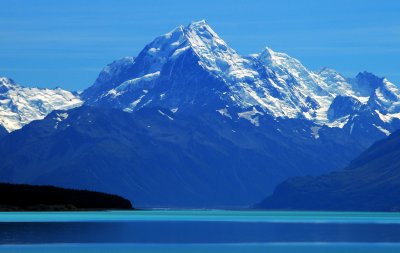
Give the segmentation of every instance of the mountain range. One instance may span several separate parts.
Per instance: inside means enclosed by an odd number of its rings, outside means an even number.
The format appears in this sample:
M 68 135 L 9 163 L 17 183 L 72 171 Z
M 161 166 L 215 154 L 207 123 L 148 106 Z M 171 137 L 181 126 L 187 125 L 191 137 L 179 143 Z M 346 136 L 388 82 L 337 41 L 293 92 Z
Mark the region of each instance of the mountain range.
M 42 119 L 50 112 L 54 110 L 64 110 L 73 108 L 81 105 L 82 103 L 78 96 L 68 91 L 59 88 L 55 89 L 49 89 L 29 88 L 18 85 L 12 79 L 4 77 L 0 77 L 0 125 L 3 129 L 0 129 L 0 137 L 4 133 L 4 129 L 10 132 L 21 128 L 32 121 Z
M 103 69 L 93 84 L 79 95 L 58 89 L 43 91 L 55 93 L 65 100 L 51 103 L 45 99 L 43 103 L 51 105 L 44 110 L 37 109 L 40 102 L 21 103 L 32 113 L 26 118 L 20 109 L 14 113 L 12 104 L 4 102 L 4 111 L 13 111 L 13 117 L 0 117 L 3 126 L 10 131 L 26 126 L 3 137 L 0 141 L 0 156 L 4 159 L 0 165 L 0 177 L 3 182 L 45 184 L 108 192 L 129 198 L 136 207 L 198 207 L 202 208 L 243 207 L 259 202 L 272 192 L 275 186 L 291 176 L 317 175 L 345 167 L 349 162 L 372 144 L 400 128 L 400 89 L 388 80 L 363 71 L 353 78 L 347 78 L 332 69 L 324 68 L 318 71 L 311 71 L 294 58 L 266 47 L 260 54 L 241 56 L 224 42 L 204 20 L 179 27 L 153 40 L 135 57 L 127 57 L 114 61 Z M 23 88 L 14 84 L 12 89 L 23 90 L 26 94 L 35 88 Z M 4 101 L 10 101 L 10 87 L 4 90 Z M 43 118 L 46 114 L 45 119 L 26 124 L 30 121 Z
M 354 160 L 343 170 L 333 172 L 329 174 L 316 177 L 300 177 L 287 180 L 278 186 L 272 195 L 256 206 L 257 208 L 276 209 L 312 210 L 337 211 L 400 211 L 400 191 L 399 187 L 400 183 L 400 131 L 397 131 L 384 140 L 378 141 Z
M 225 117 L 248 119 L 252 124 L 257 125 L 257 119 L 265 115 L 275 118 L 304 119 L 319 125 L 333 127 L 343 127 L 356 121 L 354 117 L 369 117 L 376 118 L 375 128 L 386 135 L 392 131 L 392 121 L 398 122 L 400 115 L 400 92 L 397 86 L 385 79 L 366 72 L 361 73 L 353 79 L 345 78 L 334 70 L 325 68 L 317 72 L 313 72 L 304 67 L 299 61 L 283 53 L 278 53 L 266 48 L 259 54 L 242 57 L 226 44 L 204 21 L 193 23 L 186 27 L 180 26 L 169 33 L 159 37 L 145 47 L 137 57 L 126 57 L 112 63 L 103 70 L 94 84 L 82 93 L 82 97 L 89 105 L 114 107 L 127 111 L 139 110 L 144 107 L 160 107 L 188 112 L 208 110 L 217 111 Z M 319 132 L 314 130 L 315 135 Z

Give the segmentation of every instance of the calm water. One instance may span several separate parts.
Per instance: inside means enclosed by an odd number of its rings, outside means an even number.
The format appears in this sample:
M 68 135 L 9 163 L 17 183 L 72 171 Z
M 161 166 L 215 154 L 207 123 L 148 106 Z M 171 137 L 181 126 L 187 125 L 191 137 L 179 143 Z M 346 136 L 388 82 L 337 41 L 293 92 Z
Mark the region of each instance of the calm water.
M 229 211 L 131 211 L 127 212 L 71 212 L 21 213 L 0 213 L 0 252 L 190 252 L 325 252 L 400 252 L 400 214 L 392 213 L 348 213 L 326 212 L 285 212 Z

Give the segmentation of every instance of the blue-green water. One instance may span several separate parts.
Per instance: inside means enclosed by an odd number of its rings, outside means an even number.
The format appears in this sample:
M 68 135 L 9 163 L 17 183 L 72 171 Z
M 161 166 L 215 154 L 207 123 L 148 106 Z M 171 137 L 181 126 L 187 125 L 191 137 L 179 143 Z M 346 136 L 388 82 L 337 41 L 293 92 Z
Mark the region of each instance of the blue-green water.
M 50 212 L 0 213 L 0 252 L 190 252 L 332 252 L 400 252 L 400 213 L 351 213 L 329 212 L 272 212 L 250 211 L 161 211 L 97 212 Z

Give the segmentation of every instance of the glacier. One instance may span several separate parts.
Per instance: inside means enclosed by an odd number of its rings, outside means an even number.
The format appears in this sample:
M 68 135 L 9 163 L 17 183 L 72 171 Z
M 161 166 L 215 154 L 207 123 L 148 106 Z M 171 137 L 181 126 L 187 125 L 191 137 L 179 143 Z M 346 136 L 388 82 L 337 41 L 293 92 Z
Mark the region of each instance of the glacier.
M 59 88 L 53 89 L 30 88 L 21 86 L 17 84 L 11 79 L 4 77 L 0 77 L 0 124 L 9 132 L 22 128 L 25 125 L 33 121 L 42 119 L 52 111 L 55 110 L 66 110 L 80 106 L 83 102 L 78 96 L 68 91 Z
M 387 122 L 393 119 L 400 119 L 400 108 L 399 104 L 400 90 L 386 79 L 377 77 L 367 72 L 360 73 L 356 78 L 347 78 L 333 69 L 323 68 L 318 71 L 310 71 L 298 60 L 284 53 L 276 52 L 267 47 L 260 53 L 247 56 L 242 56 L 228 46 L 204 20 L 185 26 L 179 26 L 168 33 L 157 38 L 143 49 L 137 57 L 126 57 L 111 64 L 103 70 L 94 84 L 83 92 L 83 99 L 90 105 L 106 105 L 131 112 L 146 107 L 162 107 L 170 110 L 177 107 L 197 109 L 206 107 L 233 119 L 245 118 L 257 126 L 255 119 L 241 116 L 247 112 L 259 109 L 263 114 L 277 118 L 299 118 L 308 120 L 318 125 L 343 128 L 346 124 L 344 120 L 361 112 L 352 111 L 354 115 L 344 115 L 340 119 L 327 116 L 337 96 L 348 97 L 345 101 L 353 99 L 375 111 L 382 121 Z M 193 72 L 186 76 L 184 72 Z M 104 80 L 105 74 L 110 77 Z
M 4 110 L 15 113 L 12 123 L 23 128 L 5 136 L 0 130 L 0 157 L 4 157 L 0 165 L 0 177 L 3 181 L 17 183 L 52 184 L 59 186 L 108 192 L 129 198 L 137 207 L 220 208 L 242 208 L 260 201 L 273 191 L 275 186 L 289 177 L 321 174 L 345 167 L 350 161 L 373 143 L 400 128 L 399 88 L 388 80 L 368 72 L 360 72 L 357 76 L 349 78 L 328 67 L 317 70 L 310 70 L 295 58 L 267 47 L 257 54 L 242 56 L 232 48 L 203 20 L 184 26 L 180 26 L 150 42 L 136 57 L 128 56 L 112 62 L 101 71 L 94 83 L 79 95 L 57 89 L 51 90 L 21 87 L 8 81 L 0 89 L 6 102 L 12 90 L 20 90 L 20 96 L 28 101 L 24 110 L 14 111 L 12 103 L 3 103 Z M 42 104 L 50 104 L 43 111 L 32 100 L 33 91 L 41 92 Z M 38 119 L 26 125 L 33 117 L 22 120 L 21 111 L 34 112 Z M 45 116 L 58 105 L 58 109 Z

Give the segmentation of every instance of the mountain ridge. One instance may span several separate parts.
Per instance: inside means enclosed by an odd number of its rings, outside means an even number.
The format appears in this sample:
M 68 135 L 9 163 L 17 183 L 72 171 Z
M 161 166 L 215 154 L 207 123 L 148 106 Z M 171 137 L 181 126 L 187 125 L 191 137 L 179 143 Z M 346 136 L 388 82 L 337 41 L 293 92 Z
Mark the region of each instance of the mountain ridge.
M 289 177 L 320 174 L 342 168 L 374 142 L 385 137 L 400 127 L 400 121 L 397 116 L 399 89 L 386 80 L 364 72 L 352 79 L 345 78 L 334 70 L 325 68 L 317 72 L 308 70 L 299 60 L 267 48 L 259 54 L 241 56 L 218 36 L 205 21 L 179 27 L 153 40 L 135 57 L 125 57 L 110 64 L 102 70 L 93 85 L 81 94 L 84 105 L 65 111 L 53 111 L 42 120 L 35 121 L 0 139 L 0 157 L 4 157 L 0 167 L 0 177 L 3 181 L 17 183 L 52 184 L 64 187 L 97 190 L 123 196 L 137 203 L 137 207 L 157 207 L 230 208 L 245 207 L 260 201 L 273 191 L 275 186 Z
M 309 123 L 294 119 L 277 123 L 270 119 L 260 119 L 260 126 L 256 127 L 245 119 L 234 121 L 227 120 L 224 116 L 210 112 L 197 115 L 174 114 L 161 108 L 148 108 L 130 114 L 117 109 L 84 106 L 66 111 L 53 111 L 43 120 L 33 122 L 22 129 L 11 133 L 0 140 L 0 156 L 5 155 L 0 167 L 0 181 L 14 183 L 49 184 L 69 188 L 95 190 L 119 195 L 134 201 L 137 207 L 158 207 L 213 208 L 245 207 L 259 200 L 272 191 L 274 185 L 292 175 L 319 174 L 318 166 L 336 150 L 341 150 L 325 169 L 329 171 L 341 166 L 351 158 L 353 150 L 361 150 L 357 143 L 350 147 L 343 146 L 340 141 L 332 140 L 328 146 L 324 144 L 331 138 L 329 132 L 322 134 L 317 143 L 312 136 L 293 135 L 290 131 L 299 131 Z M 235 198 L 226 197 L 235 193 Z
M 139 110 L 144 106 L 160 106 L 169 109 L 173 109 L 180 105 L 191 106 L 200 97 L 214 97 L 214 105 L 212 109 L 216 111 L 226 111 L 225 115 L 232 117 L 228 107 L 235 108 L 242 113 L 251 111 L 253 106 L 261 108 L 261 112 L 276 118 L 303 118 L 314 122 L 320 125 L 327 125 L 331 127 L 343 127 L 343 122 L 347 123 L 347 119 L 343 118 L 330 121 L 327 115 L 330 107 L 336 96 L 340 95 L 358 100 L 362 104 L 366 104 L 374 110 L 379 110 L 378 114 L 382 123 L 378 129 L 385 133 L 393 131 L 392 127 L 387 128 L 384 124 L 394 119 L 400 118 L 400 108 L 394 100 L 390 111 L 385 108 L 387 99 L 379 91 L 383 86 L 391 87 L 383 89 L 395 100 L 400 98 L 400 92 L 398 88 L 385 79 L 377 77 L 367 72 L 360 73 L 356 78 L 345 78 L 334 70 L 325 68 L 317 72 L 310 71 L 297 60 L 283 53 L 274 52 L 271 48 L 264 49 L 261 53 L 246 57 L 240 56 L 223 41 L 210 27 L 205 21 L 191 23 L 186 27 L 180 26 L 165 35 L 158 37 L 144 48 L 131 64 L 129 68 L 133 70 L 130 77 L 125 77 L 126 80 L 112 88 L 108 86 L 99 97 L 98 93 L 90 95 L 91 88 L 84 91 L 82 96 L 92 105 L 105 105 L 120 108 L 127 111 Z M 180 79 L 176 75 L 171 79 L 170 74 L 180 72 L 182 63 L 193 68 L 196 78 L 202 78 L 202 84 L 209 84 L 209 88 L 212 92 L 204 95 L 196 81 L 184 76 Z M 170 93 L 179 93 L 178 86 L 180 90 L 191 89 L 182 94 L 188 98 L 186 102 L 181 97 Z M 181 82 L 170 87 L 164 87 L 166 83 L 175 82 L 178 78 Z M 369 89 L 368 95 L 363 87 L 373 85 L 374 89 Z M 205 103 L 212 103 L 208 101 L 199 101 L 201 107 Z M 91 87 L 100 87 L 99 80 Z M 198 90 L 203 95 L 198 95 L 194 89 Z M 186 61 L 177 59 L 185 57 Z M 94 102 L 93 96 L 98 100 Z
M 63 90 L 59 88 L 53 89 L 42 88 L 44 89 L 29 87 L 31 88 L 20 86 L 11 79 L 4 77 L 0 77 L 0 125 L 4 127 L 9 132 L 19 129 L 34 120 L 43 119 L 47 114 L 53 110 L 68 109 L 81 105 L 82 101 L 75 95 L 68 91 Z
M 337 211 L 400 211 L 400 203 L 398 186 L 400 183 L 400 164 L 398 158 L 400 154 L 400 131 L 396 131 L 388 137 L 375 143 L 368 149 L 350 163 L 345 169 L 316 177 L 299 177 L 290 179 L 285 181 L 276 187 L 274 193 L 255 206 L 256 208 L 267 209 L 283 209 Z

